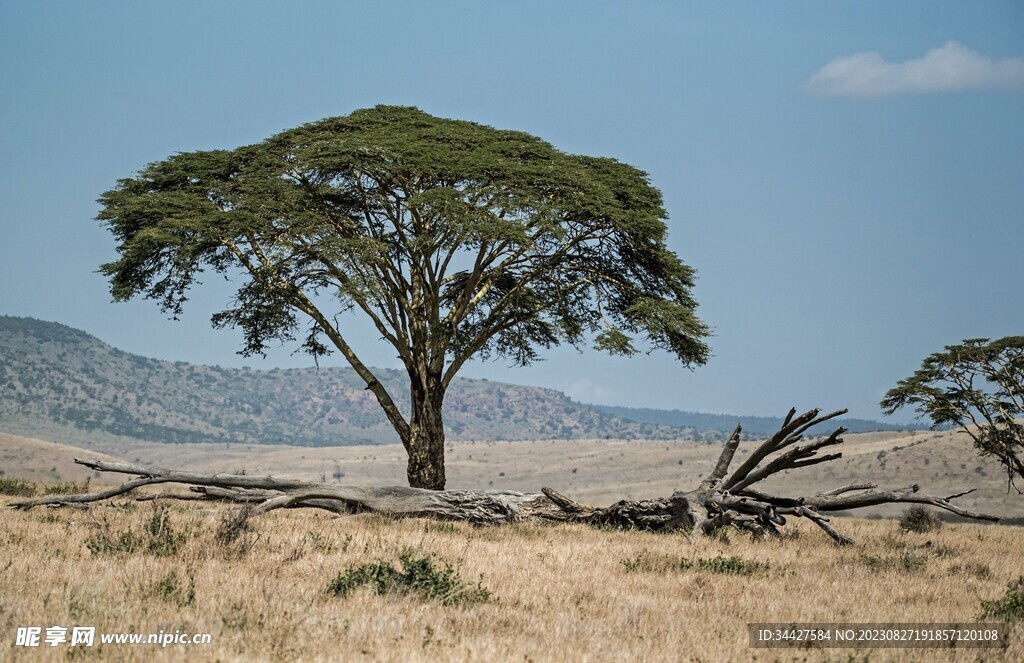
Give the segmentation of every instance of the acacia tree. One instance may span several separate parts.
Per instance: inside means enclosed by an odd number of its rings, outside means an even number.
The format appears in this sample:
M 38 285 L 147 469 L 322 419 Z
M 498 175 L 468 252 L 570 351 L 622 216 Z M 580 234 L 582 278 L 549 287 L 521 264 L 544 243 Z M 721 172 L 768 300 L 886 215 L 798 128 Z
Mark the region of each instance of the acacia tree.
M 695 273 L 665 245 L 666 225 L 661 196 L 642 171 L 612 159 L 568 155 L 533 135 L 431 116 L 415 108 L 381 106 L 307 124 L 238 149 L 180 153 L 152 164 L 102 195 L 99 215 L 118 240 L 119 259 L 102 266 L 117 302 L 141 295 L 159 301 L 163 310 L 177 317 L 198 274 L 205 269 L 244 276 L 230 306 L 213 316 L 214 327 L 240 327 L 245 337 L 244 355 L 262 354 L 270 342 L 301 340 L 301 348 L 317 357 L 336 347 L 373 393 L 408 453 L 409 485 L 440 490 L 445 486 L 442 400 L 453 378 L 470 357 L 505 357 L 522 366 L 532 362 L 541 350 L 564 342 L 579 347 L 591 336 L 597 348 L 625 355 L 637 353 L 634 338 L 671 353 L 688 366 L 706 362 L 708 329 L 696 316 L 691 292 Z M 337 316 L 352 309 L 364 316 L 396 351 L 410 378 L 410 410 L 405 414 L 351 345 L 351 334 Z
M 918 413 L 931 419 L 933 426 L 952 425 L 959 427 L 971 437 L 980 455 L 992 455 L 1007 469 L 1009 487 L 1014 485 L 1014 478 L 1024 478 L 1024 462 L 1019 455 L 1024 449 L 1024 426 L 1016 420 L 1024 415 L 1024 336 L 1014 336 L 993 341 L 983 338 L 965 340 L 959 345 L 946 346 L 945 351 L 931 354 L 913 375 L 901 381 L 888 392 L 880 404 L 887 414 L 912 404 Z

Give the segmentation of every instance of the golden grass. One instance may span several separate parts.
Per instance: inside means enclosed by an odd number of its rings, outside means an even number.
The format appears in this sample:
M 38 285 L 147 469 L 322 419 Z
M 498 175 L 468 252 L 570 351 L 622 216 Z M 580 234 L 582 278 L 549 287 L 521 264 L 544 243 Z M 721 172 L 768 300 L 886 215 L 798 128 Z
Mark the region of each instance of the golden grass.
M 130 510 L 98 505 L 89 510 L 0 510 L 0 585 L 1 659 L 54 660 L 69 658 L 69 646 L 16 650 L 13 646 L 17 626 L 96 626 L 99 631 L 180 631 L 212 633 L 210 646 L 99 645 L 74 652 L 74 660 L 372 661 L 680 661 L 871 660 L 927 661 L 1024 660 L 1023 625 L 1015 625 L 1009 651 L 912 649 L 830 650 L 820 653 L 748 648 L 747 622 L 973 622 L 979 617 L 981 600 L 1001 597 L 1008 582 L 1024 574 L 1024 530 L 990 525 L 949 525 L 929 534 L 901 534 L 894 521 L 843 519 L 837 525 L 860 544 L 840 549 L 810 523 L 792 523 L 783 539 L 756 543 L 739 533 L 689 544 L 683 536 L 599 530 L 584 526 L 526 524 L 499 528 L 361 516 L 344 518 L 310 510 L 274 512 L 249 521 L 254 530 L 233 543 L 218 542 L 215 535 L 224 511 L 179 503 L 168 511 L 172 530 L 183 535 L 181 547 L 165 557 L 142 550 L 127 554 L 92 552 L 87 543 L 99 534 L 131 531 L 144 538 L 154 507 L 144 503 Z M 456 563 L 463 578 L 491 590 L 492 598 L 483 604 L 451 608 L 410 595 L 379 595 L 364 587 L 344 599 L 326 594 L 327 585 L 343 568 L 380 558 L 395 559 L 404 548 Z M 697 568 L 679 569 L 675 562 L 715 558 L 720 555 L 768 565 L 748 575 L 721 575 Z

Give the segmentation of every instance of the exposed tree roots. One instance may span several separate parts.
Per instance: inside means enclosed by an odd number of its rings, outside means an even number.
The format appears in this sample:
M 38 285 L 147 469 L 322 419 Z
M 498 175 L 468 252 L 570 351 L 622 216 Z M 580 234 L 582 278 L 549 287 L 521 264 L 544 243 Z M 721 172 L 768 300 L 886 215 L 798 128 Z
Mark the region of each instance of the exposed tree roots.
M 850 544 L 854 541 L 836 530 L 824 514 L 892 503 L 915 503 L 935 506 L 968 518 L 998 521 L 996 516 L 972 512 L 950 502 L 972 490 L 945 497 L 921 495 L 917 485 L 895 490 L 878 491 L 873 483 L 854 483 L 808 497 L 781 497 L 758 491 L 755 485 L 778 473 L 841 458 L 841 453 L 817 454 L 820 450 L 842 444 L 842 426 L 829 435 L 798 444 L 810 428 L 846 413 L 842 410 L 819 416 L 817 408 L 796 417 L 796 409 L 790 411 L 779 431 L 756 448 L 730 475 L 729 469 L 741 438 L 739 425 L 727 441 L 711 474 L 694 490 L 652 500 L 621 501 L 604 508 L 583 505 L 548 487 L 536 495 L 510 491 L 441 491 L 404 487 L 354 487 L 279 478 L 228 474 L 204 474 L 79 459 L 74 462 L 99 471 L 138 476 L 110 490 L 72 495 L 54 495 L 11 502 L 8 506 L 25 509 L 37 506 L 71 506 L 106 500 L 153 484 L 182 484 L 190 486 L 191 493 L 144 494 L 136 498 L 142 500 L 165 498 L 227 501 L 247 504 L 254 515 L 280 508 L 313 507 L 344 514 L 370 512 L 400 517 L 419 517 L 493 525 L 531 519 L 584 523 L 626 529 L 689 532 L 692 540 L 727 526 L 749 531 L 761 536 L 777 535 L 789 516 L 802 517 L 814 522 L 838 544 Z

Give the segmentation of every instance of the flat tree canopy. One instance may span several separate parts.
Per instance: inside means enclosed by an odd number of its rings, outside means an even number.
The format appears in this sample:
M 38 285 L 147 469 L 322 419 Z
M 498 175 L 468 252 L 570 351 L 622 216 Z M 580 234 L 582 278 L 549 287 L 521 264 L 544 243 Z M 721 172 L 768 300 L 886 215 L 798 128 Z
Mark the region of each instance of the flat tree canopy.
M 945 350 L 928 356 L 917 371 L 888 391 L 881 404 L 888 415 L 906 406 L 913 406 L 920 415 L 930 418 L 934 426 L 951 425 L 958 426 L 971 437 L 981 456 L 993 456 L 1005 467 L 1008 477 L 1008 486 L 1014 486 L 1015 479 L 1024 477 L 1024 426 L 1018 420 L 1024 413 L 1024 336 L 1013 336 L 991 341 L 986 338 L 966 339 L 960 344 L 946 346 Z
M 446 387 L 470 357 L 502 357 L 527 366 L 541 350 L 564 342 L 579 347 L 592 339 L 597 349 L 628 355 L 639 351 L 636 344 L 668 351 L 688 367 L 706 362 L 708 328 L 695 316 L 694 272 L 665 245 L 666 225 L 661 195 L 644 172 L 612 159 L 570 155 L 529 134 L 434 117 L 411 107 L 379 106 L 304 125 L 240 149 L 180 153 L 152 164 L 102 195 L 99 217 L 118 239 L 118 259 L 102 266 L 117 301 L 143 296 L 157 300 L 167 313 L 179 314 L 197 274 L 205 269 L 246 275 L 229 308 L 213 316 L 213 325 L 239 327 L 245 334 L 244 354 L 262 353 L 271 342 L 301 341 L 303 349 L 318 357 L 336 348 L 367 383 L 409 453 L 408 477 L 412 487 L 444 488 L 442 404 Z M 411 409 L 405 414 L 350 345 L 349 332 L 337 315 L 352 309 L 367 317 L 397 353 L 410 377 Z

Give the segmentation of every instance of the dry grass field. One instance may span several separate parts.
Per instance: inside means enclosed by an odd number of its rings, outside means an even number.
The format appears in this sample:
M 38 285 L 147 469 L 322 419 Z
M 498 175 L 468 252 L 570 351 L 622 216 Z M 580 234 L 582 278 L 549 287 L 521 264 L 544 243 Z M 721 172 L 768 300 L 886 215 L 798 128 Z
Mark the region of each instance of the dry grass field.
M 689 544 L 683 536 L 606 531 L 580 526 L 526 524 L 498 529 L 416 520 L 398 521 L 373 517 L 341 517 L 310 511 L 275 512 L 249 521 L 251 528 L 232 542 L 217 537 L 225 511 L 180 504 L 165 508 L 150 503 L 132 507 L 0 512 L 0 620 L 5 639 L 0 658 L 9 660 L 432 661 L 724 661 L 771 660 L 927 661 L 1024 660 L 1021 623 L 1014 628 L 1009 650 L 874 649 L 815 652 L 751 649 L 747 643 L 747 622 L 974 622 L 980 616 L 982 600 L 1001 598 L 1008 582 L 1024 574 L 1021 529 L 987 525 L 949 525 L 929 534 L 901 533 L 893 521 L 843 519 L 842 528 L 858 540 L 858 546 L 839 548 L 814 527 L 802 522 L 781 540 L 755 543 L 739 533 Z M 394 562 L 404 551 L 431 559 L 440 570 L 449 562 L 473 593 L 485 588 L 488 598 L 451 605 L 414 593 L 377 593 L 370 587 L 355 588 L 345 597 L 326 591 L 340 571 L 379 559 Z M 96 645 L 92 647 L 17 648 L 12 645 L 17 626 L 94 626 L 100 631 L 211 633 L 211 645 Z
M 158 505 L 121 500 L 83 510 L 0 510 L 0 660 L 257 661 L 749 661 L 929 661 L 1024 660 L 1024 623 L 1015 623 L 1008 650 L 838 649 L 816 651 L 749 648 L 746 625 L 752 622 L 977 622 L 984 602 L 1004 597 L 1009 583 L 1024 575 L 1024 528 L 983 524 L 948 524 L 928 534 L 902 533 L 895 520 L 842 518 L 837 526 L 859 544 L 841 549 L 811 523 L 791 521 L 782 539 L 759 543 L 738 532 L 690 544 L 684 536 L 600 530 L 584 526 L 527 524 L 498 528 L 363 516 L 341 517 L 310 510 L 276 511 L 231 528 L 232 509 L 185 503 Z M 592 504 L 662 495 L 693 486 L 712 465 L 719 447 L 682 442 L 583 441 L 458 444 L 449 449 L 450 487 L 536 489 L 547 484 Z M 354 484 L 403 483 L 402 455 L 395 447 L 288 448 L 203 445 L 76 449 L 49 442 L 0 435 L 1 479 L 113 483 L 117 477 L 99 476 L 69 462 L 72 456 L 109 456 L 161 466 L 326 478 Z M 807 492 L 861 478 L 897 487 L 918 481 L 929 491 L 945 495 L 970 484 L 980 487 L 965 505 L 1020 517 L 1024 499 L 1007 493 L 997 467 L 980 460 L 950 433 L 850 435 L 834 468 L 780 477 L 780 490 Z M 96 626 L 97 632 L 210 633 L 211 645 L 108 645 L 20 648 L 13 646 L 18 626 Z M 425 563 L 415 587 L 441 592 L 434 598 L 419 591 L 377 593 L 372 587 L 385 563 L 402 572 L 402 556 Z

